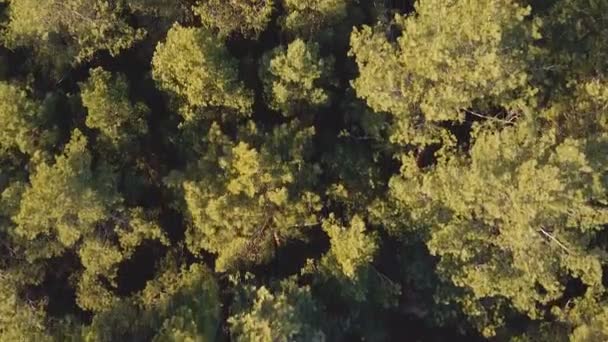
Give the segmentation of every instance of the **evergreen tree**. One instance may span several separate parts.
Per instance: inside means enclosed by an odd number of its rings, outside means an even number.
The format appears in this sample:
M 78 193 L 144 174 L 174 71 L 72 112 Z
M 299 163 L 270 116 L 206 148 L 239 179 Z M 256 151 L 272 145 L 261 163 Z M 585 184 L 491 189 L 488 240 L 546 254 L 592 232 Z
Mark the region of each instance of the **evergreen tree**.
M 42 115 L 41 104 L 32 99 L 25 90 L 15 85 L 3 82 L 0 82 L 0 153 L 4 154 L 8 150 L 15 149 L 26 154 L 32 155 L 41 147 L 45 144 L 52 142 L 52 137 L 51 132 L 43 130 L 43 125 L 44 121 Z
M 325 335 L 318 327 L 317 307 L 311 295 L 309 287 L 300 288 L 292 281 L 288 280 L 280 284 L 278 291 L 272 292 L 264 286 L 257 288 L 253 286 L 244 287 L 242 297 L 236 305 L 237 312 L 228 319 L 232 339 L 236 341 L 262 341 L 266 342 L 277 341 L 325 341 Z
M 564 295 L 568 280 L 576 278 L 583 282 L 591 293 L 603 293 L 602 268 L 604 264 L 604 252 L 593 245 L 594 240 L 608 220 L 608 213 L 602 205 L 606 199 L 605 158 L 596 151 L 607 143 L 604 135 L 579 140 L 570 138 L 560 142 L 556 141 L 554 132 L 548 131 L 539 137 L 527 125 L 523 124 L 497 132 L 479 129 L 473 146 L 468 154 L 448 150 L 441 152 L 437 165 L 421 171 L 410 156 L 404 156 L 401 175 L 391 180 L 391 194 L 407 211 L 413 224 L 421 229 L 428 229 L 428 246 L 432 254 L 440 257 L 438 271 L 445 279 L 466 290 L 462 304 L 466 312 L 478 321 L 486 335 L 494 334 L 493 313 L 484 314 L 484 310 L 494 310 L 506 306 L 526 314 L 534 320 L 546 314 L 545 307 Z M 494 297 L 490 303 L 484 301 Z
M 118 145 L 133 140 L 136 136 L 147 132 L 147 127 L 144 116 L 148 110 L 143 103 L 138 103 L 133 105 L 129 99 L 129 87 L 125 76 L 121 74 L 114 75 L 100 68 L 92 69 L 90 77 L 82 86 L 81 96 L 84 105 L 88 111 L 86 124 L 89 128 L 97 129 L 101 132 L 105 139 L 109 140 L 111 144 Z
M 467 340 L 591 342 L 608 340 L 608 153 L 608 0 L 178 0 L 0 0 L 0 341 L 320 341 Z
M 87 147 L 87 140 L 80 131 L 75 130 L 70 141 L 66 146 L 63 154 L 57 157 L 53 165 L 43 164 L 39 165 L 30 180 L 31 185 L 24 192 L 19 211 L 13 218 L 17 225 L 15 233 L 30 241 L 28 248 L 29 259 L 48 258 L 62 254 L 66 249 L 74 246 L 82 237 L 95 231 L 98 224 L 107 218 L 111 209 L 119 200 L 112 186 L 111 174 L 95 175 L 91 169 L 92 159 Z M 55 203 L 62 203 L 58 207 Z
M 115 55 L 130 47 L 144 36 L 144 31 L 133 28 L 129 25 L 123 13 L 125 6 L 123 1 L 90 0 L 10 0 L 8 10 L 9 20 L 6 33 L 6 39 L 10 46 L 33 46 L 50 44 L 58 49 L 62 48 L 60 44 L 54 44 L 55 36 L 60 41 L 65 41 L 69 56 L 78 62 L 90 59 L 97 51 L 106 50 Z
M 329 28 L 343 21 L 347 16 L 347 10 L 350 0 L 305 0 L 301 1 L 295 0 L 284 0 L 283 4 L 286 11 L 286 15 L 282 19 L 281 23 L 286 31 L 298 36 L 305 37 L 309 37 L 318 33 L 322 30 Z
M 160 88 L 175 95 L 180 107 L 180 112 L 185 120 L 193 120 L 202 117 L 204 108 L 217 107 L 233 110 L 243 115 L 248 115 L 252 105 L 252 96 L 250 91 L 246 90 L 238 79 L 237 63 L 228 53 L 222 42 L 207 30 L 198 28 L 187 28 L 175 24 L 168 32 L 166 41 L 158 44 L 152 61 L 153 75 Z
M 290 238 L 304 238 L 307 228 L 318 224 L 316 217 L 321 205 L 320 198 L 312 190 L 315 182 L 316 166 L 307 164 L 306 159 L 311 138 L 314 133 L 312 129 L 298 130 L 296 125 L 283 125 L 268 133 L 257 147 L 243 141 L 236 143 L 229 142 L 220 132 L 213 129 L 209 133 L 209 143 L 223 145 L 222 152 L 216 157 L 211 154 L 202 159 L 193 171 L 195 178 L 182 181 L 187 210 L 191 225 L 186 233 L 186 240 L 191 251 L 195 253 L 206 250 L 218 253 L 215 269 L 222 271 L 238 267 L 240 263 L 262 263 L 270 258 L 275 248 Z
M 534 38 L 538 37 L 536 30 L 526 19 L 530 11 L 511 1 L 451 1 L 428 0 L 417 2 L 415 15 L 405 16 L 397 15 L 394 20 L 401 33 L 399 37 L 392 39 L 386 35 L 384 26 L 356 28 L 351 35 L 351 53 L 355 58 L 361 74 L 352 82 L 358 96 L 366 101 L 376 112 L 390 112 L 397 118 L 392 139 L 405 144 L 413 143 L 422 144 L 435 142 L 440 136 L 436 128 L 436 123 L 448 120 L 462 120 L 466 110 L 474 106 L 503 106 L 509 111 L 515 111 L 524 105 L 533 91 L 527 87 L 528 73 L 526 69 L 527 52 Z
M 319 107 L 329 105 L 330 99 L 328 88 L 331 83 L 333 64 L 333 58 L 320 58 L 318 44 L 298 39 L 288 45 L 287 49 L 280 47 L 275 49 L 264 57 L 260 73 L 265 82 L 265 93 L 272 108 L 279 111 L 287 117 L 300 115 Z
M 268 0 L 225 1 L 217 0 L 199 0 L 192 10 L 201 18 L 202 23 L 210 29 L 217 30 L 219 36 L 225 37 L 237 32 L 248 38 L 258 38 L 261 33 L 265 30 L 271 19 L 274 8 L 274 0 Z

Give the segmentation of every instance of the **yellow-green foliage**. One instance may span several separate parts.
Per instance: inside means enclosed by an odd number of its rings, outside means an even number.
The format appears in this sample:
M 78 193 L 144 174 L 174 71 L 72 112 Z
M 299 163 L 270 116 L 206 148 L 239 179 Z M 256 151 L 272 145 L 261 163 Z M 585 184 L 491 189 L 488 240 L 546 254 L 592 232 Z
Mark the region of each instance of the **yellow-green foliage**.
M 428 0 L 417 2 L 415 15 L 395 17 L 395 23 L 403 33 L 393 41 L 387 36 L 382 26 L 374 28 L 366 26 L 354 30 L 351 37 L 351 53 L 355 58 L 361 74 L 352 82 L 358 96 L 366 101 L 370 107 L 379 112 L 389 112 L 395 115 L 400 122 L 396 135 L 405 143 L 419 139 L 416 135 L 424 134 L 425 126 L 439 121 L 463 119 L 463 111 L 477 102 L 509 106 L 514 99 L 513 93 L 526 100 L 528 76 L 525 61 L 528 47 L 535 33 L 525 18 L 531 11 L 509 0 L 505 1 L 483 0 L 478 1 L 458 0 L 450 1 Z
M 292 282 L 288 281 L 281 284 L 281 289 L 275 293 L 264 287 L 248 289 L 251 303 L 241 311 L 231 316 L 228 320 L 231 336 L 234 341 L 258 341 L 262 342 L 285 341 L 325 341 L 325 335 L 314 325 L 316 309 L 314 301 L 311 296 L 310 288 L 305 287 L 301 288 Z
M 40 109 L 40 105 L 30 98 L 25 90 L 21 89 L 17 86 L 4 82 L 0 82 L 0 152 L 10 149 L 17 149 L 23 153 L 33 154 L 36 148 L 36 142 L 40 137 L 40 132 L 36 126 L 39 121 Z
M 550 130 L 539 137 L 524 124 L 497 132 L 481 130 L 476 136 L 474 144 L 468 155 L 447 150 L 441 155 L 437 165 L 427 170 L 419 170 L 410 156 L 403 156 L 402 175 L 391 179 L 391 195 L 409 211 L 414 224 L 428 227 L 431 235 L 428 245 L 430 252 L 441 257 L 437 272 L 459 287 L 466 289 L 475 300 L 499 296 L 510 301 L 510 305 L 533 318 L 540 317 L 539 307 L 562 297 L 565 287 L 564 274 L 578 278 L 593 292 L 602 290 L 602 263 L 605 253 L 589 247 L 590 243 L 608 219 L 608 212 L 605 207 L 592 203 L 606 203 L 606 184 L 604 158 L 597 149 L 606 145 L 608 136 L 602 135 L 583 140 L 569 139 L 558 143 Z M 481 302 L 475 302 L 470 310 L 480 310 Z M 487 329 L 485 333 L 492 334 L 492 329 Z
M 161 89 L 168 91 L 176 96 L 181 106 L 180 112 L 186 120 L 193 120 L 201 117 L 201 110 L 208 107 L 223 107 L 234 110 L 244 115 L 248 115 L 252 105 L 252 94 L 246 90 L 238 79 L 238 70 L 236 61 L 229 55 L 221 40 L 211 34 L 208 30 L 200 28 L 188 28 L 176 25 L 169 30 L 165 42 L 158 43 L 152 62 L 153 76 Z
M 197 169 L 197 179 L 184 181 L 183 186 L 188 212 L 191 219 L 191 225 L 187 232 L 187 243 L 192 252 L 197 253 L 204 249 L 218 253 L 216 269 L 221 271 L 237 267 L 241 262 L 260 263 L 270 258 L 276 246 L 286 239 L 301 237 L 309 226 L 317 223 L 316 214 L 320 208 L 320 197 L 307 189 L 310 185 L 307 179 L 314 176 L 315 169 L 305 164 L 305 150 L 314 132 L 310 129 L 294 132 L 294 127 L 283 125 L 269 133 L 263 144 L 256 148 L 244 142 L 235 143 L 216 163 Z
M 0 0 L 0 342 L 43 341 L 323 341 L 478 340 L 480 335 L 498 341 L 608 342 L 608 0 Z
M 91 324 L 82 329 L 71 334 L 74 339 L 99 342 L 122 340 L 144 339 L 154 341 L 215 341 L 218 331 L 220 308 L 218 295 L 219 288 L 210 271 L 200 264 L 194 264 L 189 267 L 180 267 L 173 261 L 165 260 L 160 267 L 156 277 L 148 282 L 143 290 L 131 299 L 115 302 L 109 309 L 96 314 Z
M 3 271 L 0 275 L 0 338 L 4 341 L 53 341 L 47 332 L 44 308 L 27 302 L 21 299 L 18 292 L 18 284 L 12 282 Z
M 264 57 L 260 73 L 265 82 L 265 93 L 272 108 L 280 111 L 284 116 L 292 116 L 300 114 L 305 114 L 316 107 L 329 105 L 330 97 L 327 88 L 330 83 L 330 78 L 333 71 L 333 57 L 321 58 L 318 44 L 298 39 L 289 44 L 287 48 L 281 47 L 277 48 Z
M 354 279 L 358 276 L 358 272 L 372 262 L 375 253 L 377 249 L 377 245 L 374 237 L 366 233 L 365 224 L 360 217 L 356 216 L 351 220 L 349 227 L 345 227 L 337 223 L 333 217 L 331 217 L 323 222 L 323 229 L 329 236 L 331 245 L 329 253 L 327 263 L 336 263 L 338 271 L 348 278 Z
M 557 129 L 562 136 L 568 136 L 580 138 L 599 132 L 608 132 L 608 84 L 605 80 L 595 79 L 584 82 L 570 82 L 568 89 L 568 93 L 555 98 L 550 107 L 545 110 L 541 115 L 542 118 L 548 120 L 551 125 Z
M 294 34 L 306 37 L 313 34 L 317 33 L 325 28 L 329 28 L 339 23 L 347 17 L 347 7 L 351 0 L 283 0 L 283 4 L 286 11 L 286 15 L 281 22 L 285 30 Z
M 87 149 L 87 140 L 80 131 L 74 130 L 70 143 L 65 148 L 63 154 L 58 156 L 53 165 L 43 164 L 39 165 L 30 180 L 31 185 L 25 190 L 19 211 L 13 219 L 17 223 L 16 234 L 32 242 L 28 247 L 28 253 L 31 259 L 52 257 L 61 254 L 65 249 L 74 246 L 81 237 L 92 232 L 98 223 L 106 219 L 110 206 L 116 203 L 117 199 L 113 193 L 108 191 L 107 185 L 99 184 L 97 179 L 91 170 L 91 157 Z
M 219 288 L 210 271 L 202 265 L 194 264 L 188 268 L 184 267 L 179 269 L 169 263 L 157 279 L 150 281 L 142 292 L 141 297 L 143 307 L 154 315 L 162 323 L 153 341 L 214 341 L 218 333 L 218 326 L 220 317 Z
M 602 308 L 593 315 L 589 316 L 587 321 L 575 328 L 570 336 L 570 340 L 573 342 L 585 342 L 600 341 L 608 339 L 608 308 L 606 303 L 603 303 Z
M 122 1 L 93 0 L 10 0 L 8 9 L 9 19 L 7 27 L 7 41 L 12 46 L 46 44 L 55 35 L 65 36 L 69 42 L 69 46 L 76 61 L 89 60 L 98 50 L 106 50 L 115 55 L 130 47 L 144 36 L 144 32 L 128 25 L 125 19 L 121 14 L 123 7 Z
M 148 110 L 144 104 L 140 103 L 133 105 L 129 99 L 129 87 L 125 76 L 121 74 L 114 75 L 100 68 L 91 69 L 89 80 L 81 85 L 81 95 L 84 106 L 88 109 L 88 114 L 86 120 L 86 124 L 89 128 L 98 129 L 113 144 L 119 144 L 127 141 L 139 134 L 144 134 L 148 131 L 144 116 Z
M 200 0 L 193 7 L 194 12 L 199 16 L 203 24 L 209 28 L 217 31 L 219 36 L 224 37 L 231 35 L 233 33 L 238 32 L 246 37 L 257 38 L 265 29 L 270 21 L 274 8 L 274 0 Z

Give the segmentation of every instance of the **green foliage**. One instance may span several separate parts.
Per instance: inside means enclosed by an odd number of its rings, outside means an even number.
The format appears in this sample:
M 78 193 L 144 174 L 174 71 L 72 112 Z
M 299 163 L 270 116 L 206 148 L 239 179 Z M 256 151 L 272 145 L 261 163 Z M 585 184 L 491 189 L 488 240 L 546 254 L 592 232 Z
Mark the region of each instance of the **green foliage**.
M 28 248 L 28 256 L 32 260 L 60 255 L 67 248 L 74 246 L 82 236 L 94 232 L 97 224 L 106 218 L 112 205 L 116 203 L 118 199 L 112 188 L 106 182 L 110 175 L 94 175 L 91 169 L 91 156 L 87 149 L 87 140 L 80 131 L 75 130 L 69 143 L 64 150 L 64 154 L 57 157 L 53 165 L 44 164 L 39 165 L 30 180 L 31 185 L 25 190 L 19 211 L 13 219 L 17 225 L 15 233 L 31 242 Z M 58 207 L 55 203 L 62 203 Z
M 32 155 L 36 152 L 40 145 L 50 138 L 49 134 L 41 129 L 42 120 L 41 115 L 41 108 L 40 104 L 30 98 L 25 90 L 15 85 L 3 82 L 0 82 L 0 153 L 6 153 L 7 150 L 14 149 L 18 149 L 20 152 Z
M 262 342 L 283 341 L 325 341 L 325 335 L 318 327 L 317 309 L 308 287 L 298 287 L 293 281 L 286 281 L 280 284 L 280 289 L 273 293 L 265 287 L 251 287 L 245 288 L 244 303 L 238 303 L 241 307 L 238 312 L 229 317 L 230 331 L 232 339 L 236 341 L 258 341 Z
M 286 31 L 295 35 L 307 37 L 313 35 L 326 28 L 330 27 L 339 23 L 345 19 L 347 15 L 347 7 L 351 0 L 284 0 L 283 4 L 287 14 L 282 19 L 281 24 Z
M 84 105 L 88 111 L 86 125 L 90 128 L 97 129 L 113 144 L 117 145 L 132 140 L 135 136 L 147 133 L 147 126 L 144 117 L 148 110 L 143 103 L 131 104 L 129 97 L 129 87 L 125 76 L 121 74 L 114 75 L 100 68 L 96 68 L 91 70 L 90 76 L 86 83 L 82 84 L 81 96 Z
M 144 15 L 152 17 L 155 25 L 158 25 L 161 21 L 163 24 L 168 23 L 170 28 L 172 23 L 193 18 L 189 10 L 190 5 L 186 3 L 176 2 L 172 0 L 129 0 L 127 4 L 131 10 L 136 14 Z M 169 27 L 165 27 L 166 30 Z M 164 25 L 159 26 L 164 27 Z
M 313 288 L 316 298 L 322 298 L 347 313 L 337 317 L 331 317 L 324 325 L 331 339 L 341 340 L 349 336 L 346 332 L 355 333 L 363 339 L 368 340 L 386 340 L 385 326 L 381 317 L 383 312 L 396 304 L 397 297 L 400 293 L 400 286 L 391 280 L 375 268 L 372 264 L 379 248 L 377 235 L 367 229 L 365 223 L 359 216 L 355 215 L 348 225 L 342 225 L 333 214 L 323 221 L 322 228 L 328 234 L 330 241 L 330 249 L 316 262 L 309 258 L 301 273 L 313 278 Z
M 475 299 L 464 304 L 470 316 L 478 316 L 483 310 L 482 298 L 505 298 L 513 308 L 535 318 L 543 317 L 542 307 L 561 297 L 569 279 L 578 278 L 593 292 L 602 292 L 602 267 L 606 252 L 592 247 L 592 241 L 608 220 L 608 211 L 601 205 L 606 199 L 605 166 L 596 163 L 597 158 L 603 158 L 593 151 L 606 144 L 605 136 L 584 140 L 569 139 L 557 143 L 551 130 L 539 138 L 525 124 L 498 132 L 480 130 L 468 155 L 443 150 L 437 165 L 427 170 L 419 170 L 411 158 L 404 155 L 401 175 L 391 180 L 391 193 L 401 205 L 409 209 L 411 217 L 417 226 L 427 226 L 431 234 L 427 245 L 432 253 L 441 257 L 437 272 L 457 286 L 467 290 L 467 297 Z M 493 334 L 493 329 L 488 322 L 483 334 Z
M 233 33 L 238 32 L 244 36 L 250 38 L 258 38 L 261 33 L 265 30 L 270 21 L 274 8 L 274 0 L 256 0 L 234 1 L 210 0 L 199 0 L 193 8 L 194 12 L 199 16 L 203 24 L 209 28 L 217 31 L 219 36 L 224 37 L 229 36 Z
M 168 247 L 169 241 L 161 229 L 141 208 L 136 208 L 126 215 L 119 212 L 112 215 L 103 224 L 105 229 L 109 230 L 112 225 L 116 225 L 114 230 L 118 236 L 118 243 L 113 242 L 106 237 L 108 233 L 100 232 L 83 240 L 78 252 L 81 263 L 84 268 L 79 278 L 77 292 L 77 302 L 82 308 L 98 312 L 106 311 L 119 304 L 119 300 L 104 283 L 109 284 L 111 288 L 118 288 L 116 279 L 119 266 L 133 255 L 137 248 L 142 245 L 144 241 L 157 241 Z
M 123 214 L 119 208 L 121 200 L 116 192 L 113 177 L 108 171 L 94 172 L 92 165 L 92 158 L 87 148 L 87 141 L 80 131 L 75 130 L 69 143 L 53 165 L 43 164 L 39 165 L 30 180 L 31 185 L 24 190 L 18 210 L 13 218 L 16 225 L 14 232 L 18 238 L 24 240 L 25 255 L 28 261 L 34 262 L 60 256 L 69 251 L 77 251 L 84 270 L 78 272 L 77 300 L 79 305 L 86 309 L 97 311 L 108 309 L 116 302 L 115 296 L 101 282 L 102 277 L 113 287 L 117 286 L 115 280 L 119 264 L 131 255 L 144 239 L 156 239 L 167 245 L 167 240 L 160 228 L 148 220 L 141 209 L 135 209 L 129 214 Z M 109 238 L 114 232 L 118 234 L 119 244 L 115 243 Z
M 513 341 L 529 341 L 542 340 L 571 341 L 579 342 L 588 341 L 600 341 L 606 339 L 608 331 L 606 329 L 606 303 L 592 293 L 588 292 L 583 296 L 570 300 L 568 304 L 562 308 L 554 308 L 553 313 L 557 319 L 553 322 L 545 322 L 541 323 L 539 328 L 533 327 L 532 331 L 528 332 L 523 336 L 513 339 Z
M 425 141 L 416 135 L 435 137 L 437 133 L 427 126 L 445 120 L 462 120 L 466 109 L 471 107 L 477 102 L 516 109 L 516 102 L 524 102 L 531 91 L 527 88 L 526 53 L 537 33 L 526 19 L 530 11 L 510 1 L 451 1 L 427 0 L 417 2 L 415 15 L 395 17 L 395 23 L 403 33 L 394 41 L 388 38 L 382 26 L 372 28 L 367 26 L 353 31 L 351 38 L 351 55 L 355 57 L 360 73 L 353 85 L 359 97 L 366 100 L 369 106 L 379 112 L 391 112 L 399 122 L 392 139 L 406 143 Z
M 49 44 L 56 35 L 68 41 L 69 54 L 78 62 L 90 59 L 97 51 L 106 50 L 113 56 L 130 47 L 137 41 L 143 38 L 144 32 L 130 26 L 122 14 L 124 7 L 123 1 L 91 0 L 9 0 L 9 20 L 6 30 L 6 40 L 10 46 L 32 46 Z
M 163 322 L 163 325 L 159 333 L 154 337 L 153 341 L 156 342 L 190 341 L 211 341 L 211 339 L 204 339 L 202 335 L 199 333 L 194 314 L 191 309 L 184 307 L 180 307 L 174 316 L 169 318 Z
M 468 340 L 586 342 L 608 340 L 608 63 L 607 0 L 371 0 L 0 0 L 0 321 L 0 341 L 325 341 Z
M 175 95 L 181 107 L 180 112 L 186 120 L 193 120 L 202 117 L 201 110 L 210 107 L 221 107 L 233 110 L 244 115 L 248 115 L 252 105 L 252 95 L 238 80 L 237 62 L 230 56 L 220 40 L 211 34 L 208 30 L 197 28 L 188 28 L 176 25 L 169 30 L 165 42 L 158 43 L 152 62 L 154 79 L 158 82 L 160 88 Z
M 298 39 L 289 44 L 287 48 L 279 47 L 272 51 L 263 58 L 260 74 L 264 81 L 264 90 L 272 108 L 279 111 L 285 116 L 296 116 L 319 107 L 329 105 L 330 95 L 327 88 L 331 83 L 334 59 L 330 57 L 324 59 L 320 56 L 318 44 Z
M 0 278 L 0 338 L 5 341 L 52 341 L 46 330 L 44 308 L 33 303 L 29 303 L 19 298 L 17 291 L 16 284 L 10 281 L 4 273 Z
M 132 340 L 146 336 L 146 331 L 150 327 L 145 327 L 146 323 L 146 317 L 139 312 L 136 306 L 128 302 L 117 302 L 110 310 L 99 312 L 94 316 L 90 325 L 82 327 L 82 329 L 76 329 L 71 335 L 72 340 L 91 342 L 101 342 L 121 340 Z
M 114 304 L 110 310 L 100 312 L 95 315 L 91 324 L 75 334 L 74 339 L 89 341 L 143 340 L 160 341 L 214 341 L 217 335 L 219 315 L 218 286 L 210 273 L 205 267 L 195 264 L 189 267 L 178 268 L 175 264 L 170 261 L 164 263 L 160 269 L 157 277 L 147 283 L 146 287 L 131 301 L 121 301 Z
M 608 82 L 598 79 L 593 79 L 586 82 L 572 82 L 568 87 L 568 96 L 564 96 L 556 97 L 549 107 L 542 113 L 541 117 L 547 121 L 560 132 L 560 135 L 581 138 L 600 132 L 608 132 Z
M 331 244 L 330 251 L 325 262 L 330 265 L 329 268 L 334 268 L 340 273 L 348 278 L 356 278 L 359 270 L 372 262 L 377 245 L 373 236 L 369 236 L 365 234 L 365 225 L 361 218 L 356 215 L 352 220 L 349 227 L 343 227 L 336 222 L 333 216 L 329 216 L 331 217 L 323 222 L 323 230 L 328 234 Z
M 316 214 L 320 209 L 320 198 L 312 190 L 316 169 L 314 165 L 308 165 L 305 159 L 310 140 L 314 133 L 313 129 L 298 130 L 296 125 L 283 125 L 270 132 L 257 148 L 245 142 L 232 143 L 224 142 L 223 153 L 210 163 L 202 159 L 195 172 L 198 178 L 183 181 L 183 188 L 191 225 L 186 233 L 188 246 L 194 254 L 206 249 L 218 254 L 216 269 L 222 271 L 237 267 L 240 262 L 262 263 L 268 260 L 281 242 L 293 238 L 302 238 L 307 228 L 317 224 Z M 222 133 L 212 130 L 209 134 L 211 141 Z
M 141 295 L 143 306 L 146 310 L 153 313 L 155 322 L 162 322 L 161 326 L 153 340 L 158 341 L 180 341 L 184 340 L 201 341 L 214 341 L 218 333 L 218 327 L 220 315 L 219 288 L 209 270 L 202 265 L 194 264 L 188 268 L 184 267 L 177 269 L 174 264 L 168 263 L 167 266 L 158 278 L 148 283 Z
M 546 75 L 543 81 L 548 82 L 553 86 L 558 85 L 551 81 L 562 78 L 570 79 L 593 75 L 600 75 L 605 74 L 607 66 L 608 46 L 602 38 L 608 33 L 608 5 L 605 1 L 585 0 L 560 0 L 555 3 L 544 19 L 542 33 L 550 43 L 546 45 L 548 50 L 544 62 L 546 70 L 558 70 L 558 72 Z
M 574 342 L 584 342 L 599 341 L 608 339 L 608 308 L 605 303 L 596 311 L 594 315 L 590 315 L 585 323 L 575 328 L 570 336 L 570 340 Z M 588 316 L 589 312 L 586 313 Z

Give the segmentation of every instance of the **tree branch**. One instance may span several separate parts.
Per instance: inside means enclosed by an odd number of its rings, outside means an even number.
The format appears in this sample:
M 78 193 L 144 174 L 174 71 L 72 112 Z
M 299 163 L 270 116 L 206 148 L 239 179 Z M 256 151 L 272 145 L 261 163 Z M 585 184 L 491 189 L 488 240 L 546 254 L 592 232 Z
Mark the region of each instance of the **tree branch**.
M 541 226 L 539 232 L 550 239 L 556 243 L 565 251 L 569 254 L 571 253 L 569 249 L 563 244 L 555 237 L 549 233 L 542 227 Z
M 492 120 L 504 123 L 505 124 L 511 124 L 513 123 L 513 119 L 517 116 L 513 116 L 512 119 L 507 120 L 503 119 L 495 118 L 497 117 L 487 116 L 473 111 L 466 109 L 462 109 L 466 112 L 474 116 L 482 118 L 489 120 Z

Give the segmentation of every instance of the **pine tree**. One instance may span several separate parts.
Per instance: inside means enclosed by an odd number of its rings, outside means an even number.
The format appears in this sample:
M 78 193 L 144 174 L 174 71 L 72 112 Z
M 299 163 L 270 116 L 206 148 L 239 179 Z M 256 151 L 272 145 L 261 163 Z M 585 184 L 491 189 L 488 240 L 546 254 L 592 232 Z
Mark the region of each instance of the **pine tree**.
M 318 308 L 311 295 L 310 289 L 306 287 L 298 287 L 293 281 L 287 280 L 279 284 L 279 289 L 273 292 L 265 287 L 245 286 L 240 297 L 234 307 L 235 312 L 229 319 L 231 337 L 236 341 L 261 341 L 265 342 L 278 341 L 325 341 L 325 335 L 319 328 L 319 321 L 317 315 Z
M 13 219 L 17 223 L 16 234 L 30 241 L 28 248 L 28 254 L 32 260 L 60 255 L 67 248 L 73 247 L 82 237 L 95 231 L 98 224 L 108 217 L 111 207 L 116 204 L 119 200 L 110 183 L 106 183 L 109 175 L 96 176 L 91 169 L 92 159 L 87 147 L 87 140 L 80 131 L 75 130 L 69 143 L 64 150 L 64 154 L 57 157 L 53 165 L 43 164 L 38 166 L 30 181 L 31 185 L 24 192 L 19 211 Z M 58 207 L 55 203 L 62 203 Z
M 238 79 L 237 63 L 228 53 L 222 42 L 205 29 L 199 28 L 190 28 L 174 25 L 168 32 L 166 41 L 158 44 L 152 61 L 153 77 L 158 83 L 159 88 L 169 92 L 175 96 L 180 106 L 180 112 L 186 121 L 198 119 L 205 115 L 201 112 L 206 108 L 218 107 L 234 111 L 243 115 L 249 115 L 252 104 L 252 93 L 246 89 Z
M 275 249 L 286 240 L 294 238 L 303 238 L 307 229 L 317 224 L 316 214 L 320 208 L 320 198 L 311 190 L 316 182 L 317 169 L 306 160 L 310 147 L 310 140 L 315 131 L 311 129 L 299 130 L 297 124 L 280 126 L 268 133 L 264 139 L 254 145 L 243 141 L 232 143 L 218 131 L 209 131 L 210 155 L 204 156 L 191 172 L 192 176 L 184 175 L 171 181 L 183 190 L 190 226 L 185 235 L 189 248 L 194 254 L 204 250 L 217 252 L 216 269 L 220 271 L 237 268 L 242 264 L 258 264 L 268 261 Z M 218 156 L 215 147 L 217 143 L 222 145 Z
M 282 18 L 281 23 L 285 31 L 297 36 L 309 38 L 323 30 L 329 28 L 338 24 L 346 18 L 348 13 L 347 10 L 350 0 L 284 0 L 284 7 L 286 11 L 286 15 Z
M 330 102 L 330 95 L 328 89 L 332 82 L 333 65 L 334 61 L 332 57 L 321 58 L 318 44 L 298 39 L 289 44 L 287 48 L 281 47 L 275 49 L 263 58 L 260 74 L 265 83 L 264 88 L 267 99 L 272 108 L 279 111 L 285 116 L 296 116 L 301 115 L 320 107 L 328 106 Z
M 203 24 L 210 29 L 217 31 L 220 37 L 226 37 L 237 32 L 248 38 L 252 38 L 257 39 L 261 33 L 265 30 L 270 21 L 275 6 L 273 0 L 249 0 L 241 1 L 199 0 L 193 8 L 194 12 L 199 16 Z
M 147 125 L 145 121 L 145 116 L 148 110 L 143 103 L 132 104 L 129 98 L 129 86 L 125 76 L 121 74 L 114 75 L 100 68 L 96 68 L 91 70 L 90 76 L 86 83 L 81 85 L 82 89 L 81 93 L 82 101 L 88 112 L 86 120 L 86 124 L 89 128 L 98 129 L 109 142 L 114 145 L 120 145 L 134 139 L 137 135 L 141 135 L 147 133 Z
M 88 61 L 97 51 L 106 50 L 113 56 L 130 47 L 137 41 L 143 38 L 145 32 L 131 27 L 122 13 L 125 7 L 123 1 L 90 0 L 10 0 L 8 9 L 9 21 L 7 27 L 7 40 L 10 46 L 33 46 L 50 44 L 61 50 L 61 46 L 53 43 L 54 36 L 58 36 L 67 41 L 68 54 L 74 62 Z
M 483 329 L 484 334 L 491 335 L 497 322 L 484 322 L 482 311 L 506 306 L 536 319 L 545 314 L 543 307 L 564 295 L 568 279 L 579 278 L 594 293 L 602 293 L 602 272 L 604 252 L 594 247 L 592 242 L 608 219 L 608 212 L 600 204 L 606 200 L 606 179 L 602 176 L 605 158 L 596 151 L 606 144 L 606 137 L 602 135 L 580 140 L 570 138 L 560 142 L 555 139 L 555 132 L 547 131 L 541 136 L 536 135 L 529 125 L 523 124 L 496 132 L 479 128 L 473 146 L 467 154 L 447 149 L 441 153 L 437 165 L 421 171 L 411 157 L 404 156 L 401 174 L 391 180 L 391 194 L 409 215 L 413 225 L 429 231 L 430 237 L 427 243 L 431 252 L 441 258 L 437 270 L 444 279 L 465 290 L 461 305 Z M 493 304 L 482 304 L 488 298 L 497 298 Z
M 463 119 L 466 110 L 474 106 L 499 106 L 514 110 L 526 103 L 534 91 L 528 88 L 527 55 L 530 45 L 537 36 L 535 29 L 526 19 L 531 11 L 511 1 L 451 1 L 428 0 L 417 2 L 415 15 L 405 16 L 397 15 L 393 23 L 402 31 L 399 37 L 387 37 L 384 26 L 366 27 L 354 30 L 351 37 L 351 55 L 355 57 L 360 74 L 353 82 L 353 86 L 360 98 L 365 99 L 368 105 L 377 112 L 389 112 L 395 116 L 396 121 L 392 139 L 401 143 L 429 144 L 437 141 L 440 137 L 436 127 L 437 123 L 448 120 L 458 121 Z
M 25 90 L 15 85 L 4 82 L 0 82 L 0 153 L 4 154 L 9 150 L 14 149 L 26 154 L 32 155 L 41 147 L 45 144 L 52 142 L 52 137 L 51 132 L 45 131 L 42 126 L 44 121 L 42 115 L 41 105 L 30 97 Z

